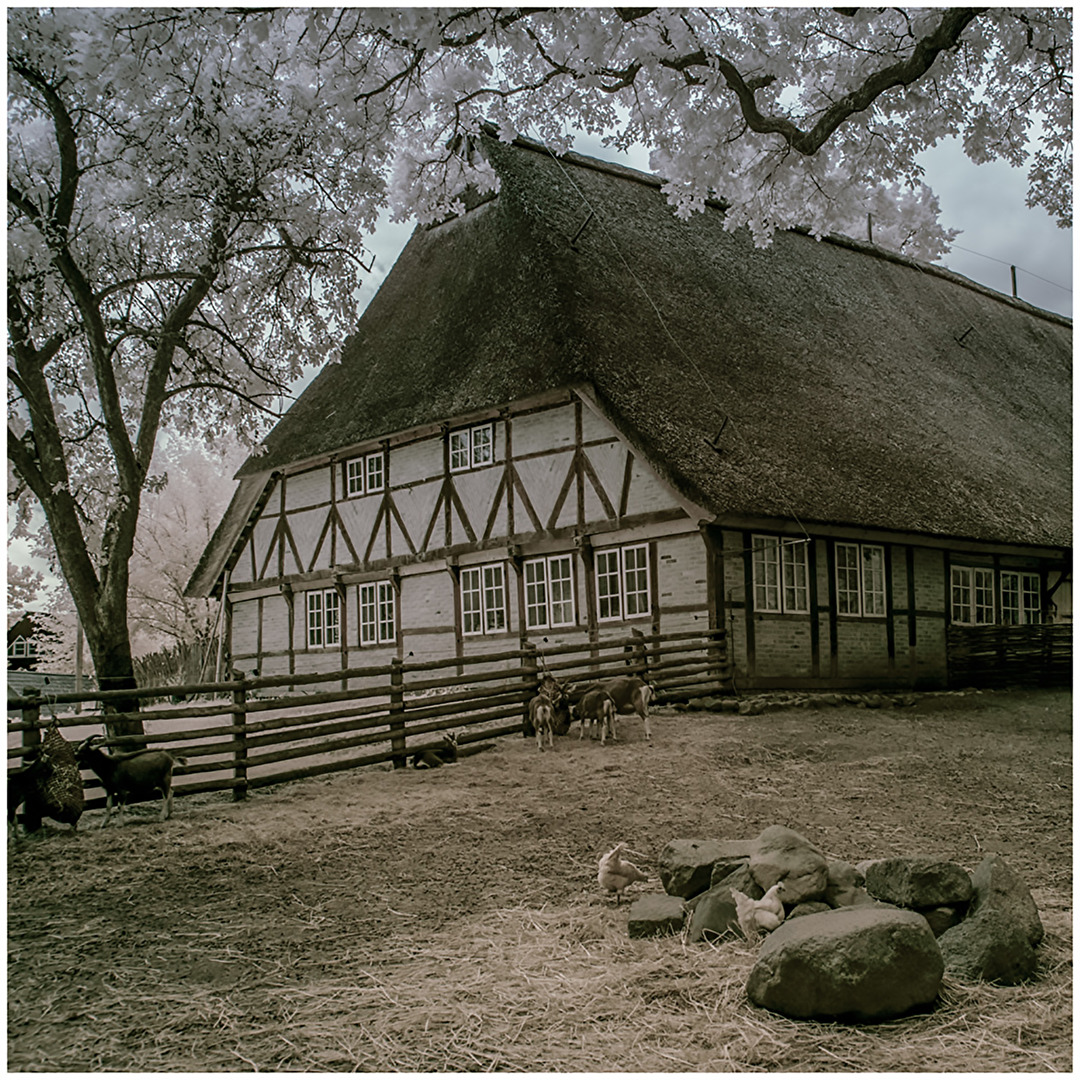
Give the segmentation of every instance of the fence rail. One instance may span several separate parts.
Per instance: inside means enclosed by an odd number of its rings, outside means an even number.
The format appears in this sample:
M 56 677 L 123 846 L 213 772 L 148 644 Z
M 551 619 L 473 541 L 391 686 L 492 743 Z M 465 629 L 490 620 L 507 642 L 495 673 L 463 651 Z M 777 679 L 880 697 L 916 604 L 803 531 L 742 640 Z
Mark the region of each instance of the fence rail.
M 545 673 L 566 683 L 634 673 L 647 677 L 663 699 L 678 700 L 719 688 L 730 676 L 723 629 L 625 637 L 540 650 L 530 644 L 501 653 L 426 661 L 405 661 L 304 675 L 284 674 L 169 687 L 145 687 L 134 690 L 9 698 L 8 750 L 8 758 L 17 764 L 29 747 L 40 744 L 42 728 L 54 722 L 72 742 L 102 732 L 106 720 L 140 719 L 145 733 L 104 739 L 107 746 L 167 748 L 186 760 L 175 769 L 175 795 L 231 790 L 237 801 L 258 787 L 388 761 L 401 768 L 411 755 L 434 744 L 430 735 L 453 728 L 461 745 L 523 732 L 528 703 Z M 121 697 L 165 701 L 183 697 L 194 700 L 133 713 L 58 713 L 56 706 L 104 704 Z M 92 774 L 84 775 L 88 809 L 104 805 L 104 795 Z M 364 683 L 351 689 L 321 689 L 320 684 Z
M 1009 686 L 1069 686 L 1072 678 L 1072 626 L 1068 624 L 1037 624 L 1016 626 L 949 627 L 947 640 L 949 683 L 952 688 L 971 686 L 994 688 Z

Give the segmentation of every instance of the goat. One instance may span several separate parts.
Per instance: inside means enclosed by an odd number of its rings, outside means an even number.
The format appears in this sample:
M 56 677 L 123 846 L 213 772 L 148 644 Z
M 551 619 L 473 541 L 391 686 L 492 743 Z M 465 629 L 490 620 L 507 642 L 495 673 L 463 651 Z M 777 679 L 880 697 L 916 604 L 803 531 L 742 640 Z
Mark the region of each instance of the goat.
M 38 796 L 41 786 L 52 773 L 52 763 L 46 751 L 35 748 L 24 754 L 24 764 L 7 771 L 7 812 L 9 824 L 14 830 L 18 808 L 26 802 L 28 811 L 33 811 L 39 801 Z M 40 809 L 36 813 L 40 817 Z
M 162 800 L 160 821 L 168 820 L 172 811 L 172 775 L 175 764 L 186 764 L 186 759 L 163 750 L 142 750 L 119 754 L 107 754 L 95 744 L 104 738 L 96 734 L 83 741 L 76 750 L 76 759 L 81 767 L 90 769 L 100 780 L 107 796 L 106 815 L 101 827 L 107 826 L 115 802 L 121 819 L 126 803 L 148 800 L 160 793 Z
M 457 762 L 459 752 L 456 732 L 443 732 L 441 744 L 418 752 L 413 756 L 413 769 L 425 769 L 438 768 L 445 764 L 453 764 Z
M 535 732 L 538 750 L 543 752 L 543 740 L 546 732 L 550 748 L 554 749 L 554 704 L 548 695 L 541 693 L 532 698 L 529 703 L 529 720 Z
M 555 734 L 562 736 L 567 734 L 572 720 L 570 709 L 570 704 L 563 687 L 549 672 L 541 681 L 538 688 L 538 694 L 545 696 L 549 699 L 552 706 L 552 726 Z
M 612 698 L 616 711 L 621 714 L 636 713 L 643 720 L 646 739 L 651 741 L 648 708 L 654 696 L 653 688 L 641 678 L 634 676 L 626 676 L 589 684 L 583 687 L 572 686 L 566 691 L 571 701 L 580 700 L 589 692 L 604 691 Z
M 579 735 L 579 741 L 583 738 L 587 726 L 592 722 L 599 723 L 601 746 L 605 743 L 606 735 L 610 731 L 612 740 L 616 741 L 615 716 L 616 710 L 614 700 L 602 689 L 593 689 L 584 693 L 576 707 L 577 714 L 581 724 Z

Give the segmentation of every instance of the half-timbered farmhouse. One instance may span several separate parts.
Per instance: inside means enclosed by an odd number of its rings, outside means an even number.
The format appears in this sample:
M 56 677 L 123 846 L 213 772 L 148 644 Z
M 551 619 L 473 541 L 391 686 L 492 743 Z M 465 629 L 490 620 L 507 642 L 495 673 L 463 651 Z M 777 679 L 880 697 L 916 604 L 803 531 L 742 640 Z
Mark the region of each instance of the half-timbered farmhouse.
M 236 494 L 188 587 L 194 595 L 225 595 L 230 663 L 245 671 L 300 673 L 384 662 L 392 656 L 430 658 L 506 650 L 520 642 L 581 642 L 645 632 L 724 627 L 738 687 L 941 686 L 948 680 L 950 630 L 985 625 L 1036 626 L 1070 614 L 1068 577 L 1071 555 L 1071 322 L 937 268 L 852 240 L 782 232 L 768 249 L 756 249 L 745 230 L 727 232 L 719 203 L 683 221 L 672 212 L 655 177 L 573 154 L 557 157 L 525 139 L 507 145 L 485 136 L 482 144 L 500 179 L 499 193 L 469 198 L 461 214 L 416 231 L 343 349 L 341 363 L 326 366 L 238 474 Z

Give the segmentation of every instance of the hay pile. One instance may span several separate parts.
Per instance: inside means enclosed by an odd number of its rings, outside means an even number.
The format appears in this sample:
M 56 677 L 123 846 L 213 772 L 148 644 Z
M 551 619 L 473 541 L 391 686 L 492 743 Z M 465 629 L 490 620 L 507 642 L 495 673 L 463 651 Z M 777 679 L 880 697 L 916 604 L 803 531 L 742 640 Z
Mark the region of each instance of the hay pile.
M 49 1037 L 32 1059 L 12 1050 L 11 1069 L 110 1069 L 181 1070 L 673 1072 L 720 1071 L 1052 1071 L 1068 1069 L 1071 1061 L 1071 944 L 1068 936 L 1049 932 L 1042 953 L 1044 973 L 1038 984 L 1018 989 L 946 981 L 940 1006 L 931 1014 L 862 1027 L 790 1020 L 752 1007 L 743 992 L 756 951 L 744 942 L 687 946 L 675 937 L 631 942 L 614 908 L 597 901 L 560 909 L 506 908 L 419 941 L 398 933 L 371 956 L 369 941 L 357 941 L 316 976 L 301 966 L 259 963 L 220 933 L 189 934 L 184 944 L 203 958 L 178 968 L 183 980 L 156 989 L 136 956 L 94 987 L 93 1024 L 78 1024 L 71 1012 L 46 1013 L 38 1032 Z M 95 949 L 94 934 L 63 928 L 78 952 Z

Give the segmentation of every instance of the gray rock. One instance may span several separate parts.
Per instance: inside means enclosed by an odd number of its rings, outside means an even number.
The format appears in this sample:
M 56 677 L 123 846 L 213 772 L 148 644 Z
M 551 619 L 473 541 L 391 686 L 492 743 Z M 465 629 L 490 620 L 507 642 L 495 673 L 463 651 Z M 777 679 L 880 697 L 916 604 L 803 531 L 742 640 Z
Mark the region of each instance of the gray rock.
M 1006 864 L 1001 856 L 994 854 L 986 857 L 972 874 L 973 895 L 970 912 L 974 914 L 989 909 L 1000 911 L 1011 921 L 1024 929 L 1031 945 L 1036 947 L 1043 938 L 1044 930 L 1036 904 L 1030 892 L 1022 881 Z
M 677 839 L 669 842 L 662 851 L 658 860 L 658 870 L 662 885 L 669 895 L 689 898 L 710 888 L 713 866 L 718 860 L 748 858 L 750 843 L 746 841 L 730 842 L 702 839 Z
M 959 924 L 964 918 L 966 911 L 966 905 L 943 905 L 932 908 L 919 910 L 921 914 L 926 918 L 935 936 L 939 937 L 946 931 Z
M 970 981 L 984 980 L 1009 985 L 1016 985 L 1034 976 L 1037 966 L 1037 958 L 1025 928 L 1015 922 L 1005 912 L 986 907 L 943 933 L 938 940 L 947 973 L 959 979 Z
M 643 938 L 680 933 L 684 922 L 684 910 L 682 902 L 679 898 L 665 894 L 648 894 L 640 897 L 632 903 L 629 910 L 628 929 L 630 938 Z
M 880 1022 L 932 1004 L 938 995 L 944 966 L 941 953 L 925 919 L 917 913 L 883 908 L 860 907 L 838 909 L 785 922 L 765 939 L 747 984 L 747 994 L 755 1004 L 793 1018 L 838 1019 Z
M 870 895 L 887 902 L 915 909 L 924 909 L 938 906 L 967 903 L 972 895 L 971 877 L 964 868 L 950 861 L 929 857 L 905 857 L 877 860 L 865 869 L 865 886 Z
M 851 864 L 840 860 L 828 862 L 826 887 L 824 897 L 825 902 L 831 907 L 853 906 L 857 903 L 861 889 L 865 882 L 864 874 Z
M 752 899 L 761 899 L 765 892 L 754 879 L 751 873 L 748 862 L 744 862 L 714 885 L 713 887 L 725 886 L 730 889 L 737 889 Z
M 784 826 L 774 825 L 765 829 L 754 842 L 750 858 L 750 871 L 762 889 L 767 890 L 778 881 L 784 881 L 783 898 L 786 904 L 794 904 L 804 900 L 819 900 L 826 891 L 828 862 L 822 852 L 802 835 Z
M 741 870 L 745 870 L 745 876 L 748 881 L 753 880 L 749 873 L 749 858 L 721 858 L 714 863 L 711 874 L 710 883 L 710 889 L 723 881 L 731 875 Z M 736 884 L 735 887 L 745 892 L 741 885 Z
M 822 901 L 805 901 L 797 904 L 788 912 L 786 917 L 789 919 L 802 917 L 831 910 L 830 905 Z
M 741 936 L 735 904 L 728 886 L 719 886 L 710 889 L 694 898 L 689 923 L 687 941 L 692 942 L 730 936 Z

